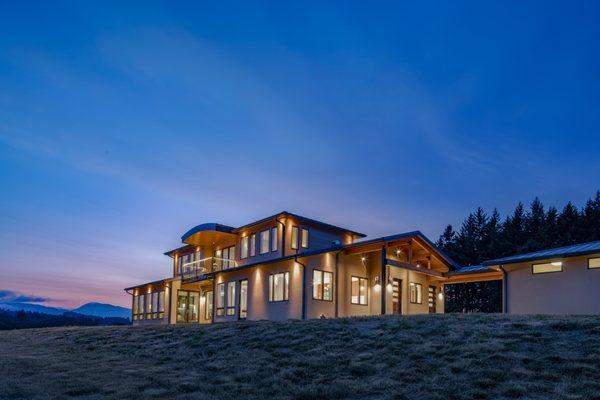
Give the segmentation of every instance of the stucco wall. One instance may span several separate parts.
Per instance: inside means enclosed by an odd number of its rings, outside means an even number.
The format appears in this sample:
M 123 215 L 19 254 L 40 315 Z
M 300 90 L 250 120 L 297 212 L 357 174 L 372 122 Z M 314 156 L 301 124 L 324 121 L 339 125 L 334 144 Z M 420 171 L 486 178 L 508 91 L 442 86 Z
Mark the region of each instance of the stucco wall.
M 598 296 L 600 288 L 600 269 L 588 269 L 588 258 L 595 257 L 600 257 L 600 254 L 563 259 L 563 272 L 540 274 L 532 274 L 532 264 L 554 261 L 555 260 L 529 262 L 507 266 L 507 312 L 511 314 L 600 314 L 600 300 Z

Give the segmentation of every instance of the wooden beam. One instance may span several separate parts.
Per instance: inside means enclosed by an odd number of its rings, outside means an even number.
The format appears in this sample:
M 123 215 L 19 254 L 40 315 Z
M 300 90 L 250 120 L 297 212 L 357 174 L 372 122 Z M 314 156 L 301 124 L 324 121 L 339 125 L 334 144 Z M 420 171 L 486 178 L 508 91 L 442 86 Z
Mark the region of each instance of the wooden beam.
M 485 281 L 502 280 L 502 273 L 498 271 L 494 271 L 492 272 L 487 272 L 467 274 L 448 276 L 444 283 L 447 284 L 465 283 Z
M 412 264 L 394 260 L 392 259 L 387 259 L 387 264 L 392 266 L 409 270 L 428 275 L 434 276 L 440 278 L 444 278 L 442 273 L 434 270 L 430 270 L 426 268 L 419 268 Z

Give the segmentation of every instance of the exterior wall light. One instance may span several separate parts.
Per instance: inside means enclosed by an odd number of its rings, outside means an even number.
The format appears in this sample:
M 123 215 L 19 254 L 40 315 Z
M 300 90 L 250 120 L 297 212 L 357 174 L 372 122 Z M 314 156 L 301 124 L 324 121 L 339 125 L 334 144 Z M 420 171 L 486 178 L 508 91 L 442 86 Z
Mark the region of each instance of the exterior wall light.
M 392 290 L 393 287 L 391 278 L 388 278 L 387 287 L 388 290 Z
M 375 288 L 380 288 L 381 284 L 381 280 L 380 276 L 375 276 L 375 280 L 374 278 L 375 283 L 375 285 L 374 283 Z
M 444 295 L 441 291 L 438 295 L 439 300 L 443 300 L 444 299 Z
M 366 256 L 361 256 L 361 261 L 364 262 L 366 261 Z

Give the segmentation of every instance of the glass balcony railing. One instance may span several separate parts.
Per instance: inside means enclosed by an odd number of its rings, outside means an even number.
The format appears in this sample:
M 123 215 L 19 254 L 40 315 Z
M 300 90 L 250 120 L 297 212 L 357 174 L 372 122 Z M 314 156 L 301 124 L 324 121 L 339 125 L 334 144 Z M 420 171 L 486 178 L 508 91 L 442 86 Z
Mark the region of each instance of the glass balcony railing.
M 182 264 L 180 274 L 183 280 L 200 280 L 204 278 L 206 274 L 219 271 L 233 268 L 237 266 L 235 260 L 216 257 L 209 257 L 202 259 Z

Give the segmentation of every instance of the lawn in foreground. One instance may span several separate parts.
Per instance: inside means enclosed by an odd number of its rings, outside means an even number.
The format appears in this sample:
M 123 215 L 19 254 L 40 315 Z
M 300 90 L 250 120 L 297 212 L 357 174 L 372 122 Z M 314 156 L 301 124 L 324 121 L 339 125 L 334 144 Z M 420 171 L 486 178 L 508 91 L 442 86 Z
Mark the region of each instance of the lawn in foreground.
M 29 399 L 62 398 L 98 399 L 102 398 L 251 399 L 510 399 L 600 399 L 600 317 L 523 317 L 496 315 L 432 315 L 403 317 L 372 317 L 329 320 L 270 322 L 241 322 L 209 326 L 105 327 L 55 328 L 0 332 L 0 399 L 25 398 Z

